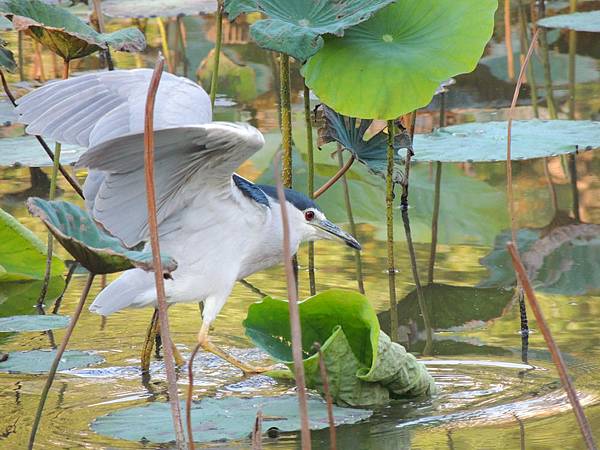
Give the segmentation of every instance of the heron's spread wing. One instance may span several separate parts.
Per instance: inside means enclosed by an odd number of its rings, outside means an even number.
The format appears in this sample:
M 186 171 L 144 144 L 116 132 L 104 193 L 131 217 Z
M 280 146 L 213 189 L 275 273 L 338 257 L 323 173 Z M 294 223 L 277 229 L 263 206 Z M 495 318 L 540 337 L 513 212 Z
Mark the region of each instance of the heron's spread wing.
M 75 144 L 87 147 L 92 147 L 120 136 L 143 132 L 144 126 L 144 114 L 147 92 L 152 75 L 152 69 L 135 69 L 93 73 L 79 76 L 66 80 L 50 83 L 19 99 L 17 110 L 21 122 L 28 124 L 26 131 L 30 134 L 41 135 L 63 143 Z M 201 124 L 211 122 L 212 116 L 209 97 L 201 87 L 188 79 L 164 72 L 157 92 L 154 125 L 156 130 L 192 124 Z
M 161 234 L 168 233 L 178 223 L 168 220 L 198 195 L 223 198 L 231 194 L 231 175 L 242 163 L 263 146 L 264 139 L 261 133 L 250 125 L 239 123 L 214 122 L 209 124 L 159 130 L 155 132 L 155 176 L 159 229 Z M 103 224 L 107 230 L 119 237 L 128 245 L 134 245 L 147 238 L 147 216 L 144 171 L 144 156 L 143 133 L 136 133 L 105 142 L 88 150 L 76 164 L 100 171 L 107 175 L 97 192 L 92 211 L 94 218 Z

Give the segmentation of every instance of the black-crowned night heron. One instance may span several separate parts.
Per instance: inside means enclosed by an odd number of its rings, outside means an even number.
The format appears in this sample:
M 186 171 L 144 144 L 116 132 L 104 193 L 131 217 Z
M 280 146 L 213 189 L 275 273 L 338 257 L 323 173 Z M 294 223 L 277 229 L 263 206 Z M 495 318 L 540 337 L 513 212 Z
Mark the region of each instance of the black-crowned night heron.
M 203 348 L 224 358 L 246 372 L 258 371 L 215 347 L 208 339 L 209 327 L 225 303 L 236 281 L 281 262 L 283 258 L 281 212 L 274 187 L 256 185 L 233 172 L 264 145 L 264 137 L 255 127 L 241 123 L 213 122 L 209 97 L 202 88 L 190 80 L 165 73 L 158 89 L 154 122 L 155 134 L 155 177 L 160 243 L 162 251 L 178 261 L 178 268 L 171 279 L 164 281 L 168 303 L 204 301 L 203 321 L 198 340 Z M 144 115 L 146 96 L 152 73 L 148 68 L 87 74 L 67 80 L 50 83 L 20 99 L 17 110 L 29 133 L 44 136 L 62 143 L 76 144 L 89 148 L 78 161 L 78 166 L 89 168 L 89 174 L 84 186 L 87 207 L 96 221 L 130 247 L 148 240 L 148 229 L 144 171 Z M 361 247 L 354 238 L 327 220 L 315 202 L 299 192 L 286 190 L 286 204 L 289 215 L 291 252 L 295 253 L 302 242 L 324 239 L 337 239 L 356 249 Z M 140 269 L 133 269 L 125 272 L 101 292 L 90 307 L 93 312 L 106 316 L 125 307 L 139 307 L 157 304 L 153 275 Z

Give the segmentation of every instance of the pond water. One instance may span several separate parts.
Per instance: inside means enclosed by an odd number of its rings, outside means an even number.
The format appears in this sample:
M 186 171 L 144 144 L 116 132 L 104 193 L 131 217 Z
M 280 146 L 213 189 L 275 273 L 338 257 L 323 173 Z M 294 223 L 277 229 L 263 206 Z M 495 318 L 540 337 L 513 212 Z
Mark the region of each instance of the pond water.
M 426 362 L 441 390 L 430 400 L 392 403 L 361 424 L 342 426 L 338 431 L 339 449 L 584 448 L 577 426 L 540 332 L 532 319 L 528 351 L 522 351 L 518 304 L 512 300 L 512 272 L 501 243 L 509 226 L 506 206 L 505 163 L 443 165 L 438 244 L 433 283 L 429 284 L 431 228 L 435 189 L 435 166 L 420 163 L 411 170 L 410 224 L 431 327 L 427 330 L 418 305 L 400 210 L 395 215 L 399 341 Z M 600 429 L 600 264 L 600 230 L 578 238 L 573 206 L 577 198 L 580 222 L 600 225 L 600 159 L 593 151 L 578 155 L 575 184 L 566 159 L 533 160 L 514 164 L 516 209 L 522 241 L 531 246 L 560 229 L 567 237 L 543 255 L 535 282 L 542 308 L 563 353 L 593 429 Z M 117 312 L 105 321 L 85 310 L 69 344 L 71 350 L 92 350 L 105 361 L 91 367 L 60 372 L 51 391 L 37 440 L 37 448 L 169 448 L 154 444 L 113 439 L 91 432 L 90 423 L 97 417 L 125 407 L 166 400 L 166 384 L 162 363 L 154 360 L 149 379 L 142 379 L 138 358 L 152 311 L 146 309 Z M 243 166 L 239 173 L 253 180 L 272 182 L 272 159 L 279 145 L 275 63 L 269 54 L 250 44 L 245 26 L 226 26 L 225 67 L 216 114 L 216 119 L 249 121 L 266 134 L 267 147 Z M 348 177 L 358 237 L 363 245 L 362 260 L 366 293 L 380 316 L 383 329 L 391 331 L 386 266 L 384 183 L 356 165 Z M 503 39 L 500 30 L 486 50 L 486 57 L 474 73 L 459 77 L 447 97 L 448 123 L 505 120 L 515 84 L 507 79 Z M 25 448 L 45 376 L 0 373 L 0 449 Z M 195 362 L 194 398 L 232 396 L 259 396 L 293 392 L 293 387 L 264 376 L 244 377 L 239 370 L 202 351 Z M 29 195 L 46 195 L 48 168 L 0 167 L 0 206 L 43 237 L 43 225 L 28 214 L 23 202 Z M 265 358 L 246 338 L 242 324 L 249 304 L 259 299 L 256 294 L 238 284 L 214 325 L 213 340 L 245 359 L 261 361 Z M 576 119 L 600 119 L 600 54 L 597 37 L 580 33 L 577 61 Z M 353 251 L 330 242 L 316 244 L 317 290 L 335 287 L 357 289 Z M 209 19 L 186 18 L 189 74 L 192 79 L 213 46 L 214 29 Z M 197 304 L 185 304 L 170 308 L 171 334 L 182 354 L 187 357 L 195 344 L 200 317 Z M 293 77 L 295 139 L 294 188 L 306 191 L 305 137 L 302 119 L 301 79 Z M 63 336 L 62 329 L 51 333 L 0 334 L 1 352 L 52 348 Z M 566 33 L 550 35 L 560 116 L 566 117 Z M 33 311 L 39 282 L 16 291 L 0 290 L 0 317 Z M 249 281 L 272 296 L 286 297 L 285 276 L 279 267 L 250 276 Z M 342 186 L 338 184 L 318 201 L 330 220 L 347 226 Z M 147 30 L 151 48 L 141 57 L 115 55 L 118 68 L 152 65 L 160 44 L 153 20 Z M 317 186 L 337 171 L 337 162 L 325 148 L 317 154 Z M 417 118 L 417 132 L 428 132 L 438 125 L 438 98 Z M 60 310 L 65 314 L 72 313 L 86 276 L 76 275 Z M 299 448 L 299 438 L 294 434 L 265 439 L 264 448 Z M 309 296 L 306 247 L 299 252 L 301 298 Z M 524 88 L 517 112 L 519 118 L 534 118 L 529 86 Z M 26 78 L 36 75 L 31 44 L 26 39 Z M 327 431 L 313 432 L 313 449 L 329 448 Z M 211 448 L 250 448 L 250 441 L 209 444 Z M 74 65 L 74 72 L 98 68 L 97 60 L 90 58 Z M 0 129 L 2 137 L 21 136 L 23 127 L 12 125 Z M 67 184 L 60 181 L 60 197 L 79 202 Z M 46 76 L 52 75 L 52 59 L 44 52 Z M 182 372 L 179 385 L 183 393 L 188 382 Z M 7 32 L 2 35 L 14 46 L 16 36 Z M 549 116 L 542 103 L 539 116 Z M 91 295 L 101 289 L 97 279 Z M 82 182 L 86 173 L 76 173 Z

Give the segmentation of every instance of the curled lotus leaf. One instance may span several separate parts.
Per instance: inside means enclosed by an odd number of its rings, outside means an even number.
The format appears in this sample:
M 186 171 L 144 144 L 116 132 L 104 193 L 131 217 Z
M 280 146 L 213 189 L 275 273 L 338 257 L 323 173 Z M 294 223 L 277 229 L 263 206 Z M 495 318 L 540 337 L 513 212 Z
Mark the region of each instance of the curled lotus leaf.
M 377 11 L 393 2 L 394 0 L 289 0 L 285 1 L 275 0 L 225 0 L 225 7 L 231 21 L 240 14 L 257 11 L 266 15 L 267 19 L 256 21 L 250 28 L 251 37 L 260 46 L 267 49 L 287 54 L 299 60 L 304 61 L 319 51 L 323 45 L 323 36 L 328 34 L 342 36 L 345 29 L 369 19 Z
M 17 66 L 14 57 L 13 53 L 6 47 L 7 43 L 0 39 L 0 68 L 4 69 L 10 72 L 16 71 Z
M 566 29 L 583 32 L 591 32 L 600 33 L 600 11 L 590 11 L 588 12 L 578 12 L 570 14 L 560 15 L 545 18 L 538 21 L 538 25 L 547 28 L 557 28 Z
M 50 231 L 63 246 L 81 265 L 93 274 L 105 274 L 123 271 L 136 267 L 149 271 L 153 269 L 152 258 L 152 253 L 148 251 L 133 250 L 124 246 L 120 240 L 101 229 L 92 218 L 88 212 L 73 204 L 62 201 L 46 201 L 39 198 L 30 198 L 27 202 L 28 209 L 32 215 L 39 217 Z M 161 259 L 164 273 L 168 274 L 178 268 L 175 260 L 162 254 Z
M 103 13 L 110 17 L 127 18 L 173 17 L 187 15 L 195 15 L 211 13 L 217 11 L 217 0 L 103 0 L 102 5 Z
M 372 119 L 393 119 L 427 105 L 442 82 L 453 76 L 472 71 L 476 66 L 493 31 L 494 17 L 498 2 L 493 0 L 399 0 L 375 14 L 368 20 L 345 30 L 344 37 L 326 36 L 323 48 L 309 59 L 303 70 L 306 83 L 322 101 L 340 113 L 348 116 Z
M 387 171 L 387 161 L 388 135 L 382 130 L 366 140 L 365 135 L 372 124 L 372 120 L 347 117 L 337 113 L 327 106 L 322 105 L 324 121 L 319 130 L 319 144 L 324 144 L 336 142 L 344 149 L 353 154 L 356 159 L 367 167 L 371 173 L 385 178 Z M 394 181 L 398 183 L 402 181 L 403 173 L 401 168 L 405 156 L 400 151 L 404 149 L 412 149 L 412 143 L 409 135 L 398 123 L 396 127 L 397 132 L 394 138 L 394 157 L 395 161 L 394 174 Z
M 87 56 L 95 52 L 109 47 L 119 51 L 135 52 L 144 50 L 146 46 L 144 35 L 136 28 L 127 28 L 111 33 L 99 33 L 79 18 L 66 9 L 56 5 L 47 4 L 39 0 L 0 0 L 0 14 L 8 18 L 16 31 L 25 31 L 33 38 L 67 61 Z

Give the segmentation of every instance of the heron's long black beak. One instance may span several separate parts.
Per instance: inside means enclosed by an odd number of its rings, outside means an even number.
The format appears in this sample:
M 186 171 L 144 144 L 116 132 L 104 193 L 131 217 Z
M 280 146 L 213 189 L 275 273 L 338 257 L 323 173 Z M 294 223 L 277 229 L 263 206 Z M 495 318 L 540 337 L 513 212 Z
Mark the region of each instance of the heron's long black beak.
M 312 225 L 324 231 L 334 239 L 338 239 L 342 241 L 350 247 L 360 251 L 362 249 L 360 243 L 351 235 L 347 233 L 340 228 L 338 226 L 327 220 L 313 220 Z

